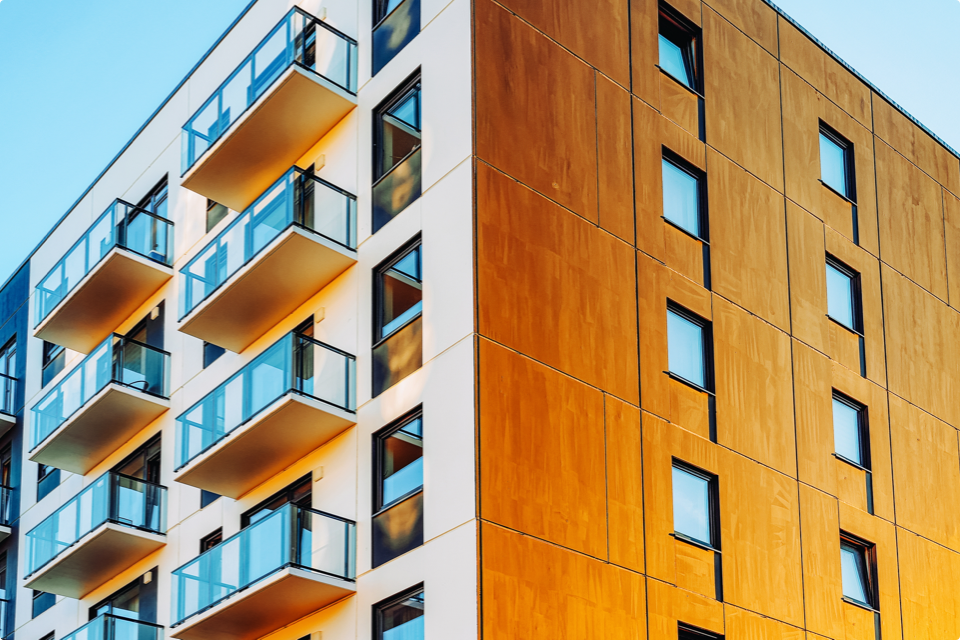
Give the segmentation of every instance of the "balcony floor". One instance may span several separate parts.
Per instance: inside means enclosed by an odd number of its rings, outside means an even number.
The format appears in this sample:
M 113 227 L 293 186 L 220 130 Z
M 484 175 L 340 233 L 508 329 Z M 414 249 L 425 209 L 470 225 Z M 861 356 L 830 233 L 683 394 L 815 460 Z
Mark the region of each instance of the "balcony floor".
M 181 640 L 254 640 L 283 627 L 306 615 L 355 593 L 355 583 L 296 568 L 286 568 L 240 592 L 208 610 L 189 618 L 182 624 L 169 630 L 170 637 Z
M 143 558 L 166 544 L 165 536 L 107 522 L 82 538 L 26 580 L 25 587 L 72 598 L 80 598 Z
M 35 337 L 87 354 L 98 345 L 168 280 L 173 276 L 171 268 L 120 248 L 114 248 L 80 282 L 40 324 L 34 331 Z
M 111 382 L 43 441 L 30 455 L 30 460 L 74 473 L 85 474 L 119 447 L 169 409 L 171 401 Z
M 297 394 L 290 393 L 279 399 L 246 424 L 237 429 L 210 449 L 199 456 L 174 476 L 176 481 L 236 499 L 355 424 L 357 418 L 354 414 Z
M 330 131 L 340 120 L 356 107 L 356 97 L 322 77 L 292 64 L 266 93 L 237 120 L 229 129 L 183 176 L 182 186 L 237 211 L 242 211 L 267 189 L 324 135 Z
M 188 314 L 180 323 L 180 331 L 238 353 L 296 309 L 356 262 L 356 253 L 332 241 L 297 227 L 290 227 Z

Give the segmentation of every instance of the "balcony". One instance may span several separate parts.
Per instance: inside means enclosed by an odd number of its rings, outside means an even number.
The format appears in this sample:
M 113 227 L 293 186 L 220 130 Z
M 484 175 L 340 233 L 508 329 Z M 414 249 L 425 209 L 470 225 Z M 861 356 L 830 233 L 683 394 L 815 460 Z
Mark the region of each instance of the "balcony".
M 97 464 L 168 409 L 170 358 L 168 353 L 126 337 L 112 334 L 32 408 L 32 422 L 30 430 L 31 460 L 78 474 L 86 474 Z
M 302 334 L 290 333 L 177 418 L 176 481 L 233 498 L 239 497 L 355 424 L 355 358 Z
M 175 622 L 170 636 L 183 640 L 251 640 L 262 637 L 306 615 L 355 593 L 355 523 L 336 516 L 288 504 L 172 572 L 172 606 Z
M 17 381 L 16 378 L 4 374 L 0 374 L 0 437 L 14 426 L 16 421 L 15 409 Z
M 165 544 L 166 518 L 166 487 L 108 471 L 26 535 L 27 547 L 25 587 L 73 598 L 80 598 Z
M 295 7 L 264 39 L 184 126 L 181 136 L 182 186 L 238 211 L 243 210 L 287 168 L 292 165 L 356 106 L 357 46 L 355 41 Z
M 264 193 L 226 229 L 181 270 L 180 331 L 235 352 L 242 350 L 332 281 L 356 261 L 356 200 L 353 196 L 322 180 L 293 167 Z
M 17 514 L 14 511 L 13 501 L 14 489 L 4 486 L 0 486 L 0 541 L 5 540 L 11 533 L 11 526 Z
M 163 627 L 159 625 L 148 623 L 108 614 L 102 614 L 73 632 L 65 636 L 62 640 L 163 640 Z
M 35 288 L 35 337 L 87 354 L 95 347 L 171 277 L 173 225 L 170 221 L 117 199 Z

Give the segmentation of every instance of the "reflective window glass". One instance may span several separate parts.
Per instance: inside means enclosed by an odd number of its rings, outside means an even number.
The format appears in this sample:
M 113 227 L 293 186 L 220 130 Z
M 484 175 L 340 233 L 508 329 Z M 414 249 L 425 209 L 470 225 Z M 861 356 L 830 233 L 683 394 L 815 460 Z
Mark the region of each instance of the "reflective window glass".
M 663 187 L 663 214 L 666 219 L 695 236 L 700 237 L 700 215 L 699 180 L 691 173 L 664 159 L 662 163 Z
M 380 111 L 379 150 L 379 164 L 376 179 L 387 173 L 420 145 L 421 139 L 421 114 L 420 83 L 418 79 L 414 85 Z
M 871 606 L 865 548 L 844 542 L 841 547 L 842 590 L 843 596 L 866 606 Z
M 863 453 L 864 448 L 862 442 L 863 435 L 862 430 L 862 411 L 843 399 L 833 397 L 833 421 L 836 453 L 850 461 L 865 467 L 865 461 Z
M 424 623 L 425 605 L 424 594 L 422 590 L 399 600 L 378 607 L 378 640 L 424 640 Z
M 380 439 L 380 464 L 381 508 L 418 489 L 423 486 L 423 457 L 422 418 L 418 416 L 408 421 L 395 431 Z
M 819 137 L 820 145 L 821 179 L 832 188 L 844 196 L 849 197 L 848 188 L 848 155 L 847 148 L 838 143 L 834 138 L 821 132 Z
M 678 44 L 660 34 L 659 37 L 659 64 L 662 69 L 678 80 L 682 82 L 689 87 L 693 88 L 693 75 L 683 50 Z
M 710 478 L 683 468 L 674 466 L 672 470 L 673 486 L 673 496 L 674 528 L 675 532 L 707 545 L 712 545 L 711 508 Z
M 668 355 L 670 372 L 688 381 L 705 388 L 707 383 L 704 342 L 704 327 L 677 313 L 672 310 L 668 310 Z
M 828 262 L 826 266 L 827 295 L 828 299 L 828 314 L 832 319 L 853 330 L 857 330 L 854 280 L 852 276 Z
M 418 245 L 382 271 L 380 277 L 380 326 L 378 338 L 384 338 L 406 324 L 420 313 L 422 309 L 421 247 Z

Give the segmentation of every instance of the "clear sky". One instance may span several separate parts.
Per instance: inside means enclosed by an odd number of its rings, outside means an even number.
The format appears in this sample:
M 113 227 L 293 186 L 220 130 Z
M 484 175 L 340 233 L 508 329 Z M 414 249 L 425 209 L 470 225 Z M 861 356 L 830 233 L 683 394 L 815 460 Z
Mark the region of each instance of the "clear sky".
M 0 0 L 0 284 L 9 276 L 247 4 L 249 0 L 44 0 Z M 777 0 L 777 5 L 955 149 L 960 149 L 960 35 L 960 0 Z

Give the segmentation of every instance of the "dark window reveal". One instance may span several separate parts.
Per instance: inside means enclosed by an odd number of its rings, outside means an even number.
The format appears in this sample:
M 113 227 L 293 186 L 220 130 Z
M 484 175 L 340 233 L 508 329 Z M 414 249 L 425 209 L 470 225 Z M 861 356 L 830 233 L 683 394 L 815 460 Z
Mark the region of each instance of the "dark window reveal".
M 842 587 L 843 597 L 860 605 L 874 609 L 878 609 L 876 594 L 875 555 L 875 547 L 855 538 L 841 534 L 841 557 Z
M 667 330 L 669 370 L 671 374 L 702 389 L 712 390 L 712 339 L 709 322 L 677 306 L 670 304 L 667 313 Z
M 382 430 L 374 435 L 374 474 L 373 567 L 379 566 L 423 544 L 423 415 L 417 412 Z
M 422 305 L 422 249 L 419 238 L 378 267 L 375 273 L 374 335 L 373 358 L 373 397 L 378 395 L 418 369 L 422 363 L 421 319 Z
M 659 65 L 662 70 L 692 90 L 700 91 L 699 30 L 680 14 L 665 6 L 661 6 L 659 17 Z
M 65 361 L 65 350 L 62 346 L 49 342 L 44 341 L 42 355 L 42 386 L 44 387 L 59 373 L 64 369 Z
M 833 130 L 821 123 L 819 138 L 821 177 L 822 182 L 838 193 L 851 201 L 855 201 L 855 182 L 853 158 L 853 145 Z
M 828 314 L 831 319 L 855 332 L 862 333 L 859 274 L 847 266 L 828 256 L 826 262 L 826 274 Z
M 373 232 L 375 233 L 421 195 L 421 82 L 418 74 L 390 96 L 375 111 L 374 115 Z
M 374 620 L 375 628 L 373 637 L 377 640 L 424 640 L 424 632 L 425 600 L 423 587 L 421 586 L 411 591 L 399 595 L 376 605 Z

